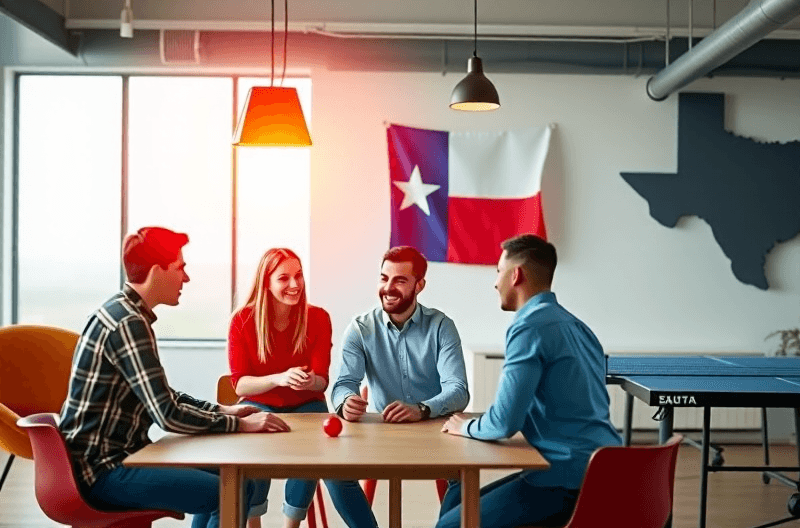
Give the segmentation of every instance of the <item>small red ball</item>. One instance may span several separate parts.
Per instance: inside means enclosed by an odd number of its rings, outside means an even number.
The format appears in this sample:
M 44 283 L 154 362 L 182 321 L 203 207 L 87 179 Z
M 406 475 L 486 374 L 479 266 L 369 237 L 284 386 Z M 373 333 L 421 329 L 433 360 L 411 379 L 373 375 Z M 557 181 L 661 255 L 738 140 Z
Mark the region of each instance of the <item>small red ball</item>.
M 329 416 L 323 423 L 323 429 L 326 434 L 330 437 L 336 437 L 342 432 L 343 426 L 341 420 L 336 416 Z

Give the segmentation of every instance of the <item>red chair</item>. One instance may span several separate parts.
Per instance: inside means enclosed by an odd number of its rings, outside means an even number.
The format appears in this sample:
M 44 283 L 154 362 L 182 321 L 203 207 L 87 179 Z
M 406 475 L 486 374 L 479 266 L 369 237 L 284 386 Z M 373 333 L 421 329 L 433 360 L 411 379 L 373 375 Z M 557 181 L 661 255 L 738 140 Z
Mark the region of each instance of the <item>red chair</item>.
M 574 512 L 564 528 L 593 528 L 599 526 L 613 526 L 617 528 L 663 528 L 671 516 L 673 503 L 675 471 L 678 449 L 684 436 L 675 434 L 666 444 L 653 446 L 611 447 L 599 448 L 591 457 Z
M 315 493 L 315 498 L 309 506 L 307 514 L 307 522 L 309 528 L 316 528 L 316 510 L 319 510 L 320 521 L 322 528 L 328 528 L 327 519 L 323 500 L 322 487 L 319 483 Z M 217 388 L 217 403 L 224 405 L 232 405 L 237 403 L 239 399 L 232 384 L 230 375 L 223 375 L 218 379 Z
M 366 480 L 362 480 L 361 484 L 364 490 L 365 495 L 370 506 L 372 506 L 374 501 L 374 497 L 376 490 L 377 480 L 371 479 Z M 443 479 L 438 479 L 435 481 L 440 504 L 442 502 L 448 486 L 447 480 Z M 361 390 L 361 398 L 368 402 L 368 387 L 364 386 Z
M 33 451 L 33 457 L 35 468 L 35 494 L 41 509 L 49 518 L 59 523 L 79 528 L 149 528 L 155 520 L 166 517 L 183 519 L 185 514 L 169 511 L 149 510 L 102 511 L 90 506 L 81 494 L 74 473 L 71 457 L 58 427 L 58 415 L 53 413 L 39 413 L 22 418 L 16 423 L 20 427 L 27 430 Z

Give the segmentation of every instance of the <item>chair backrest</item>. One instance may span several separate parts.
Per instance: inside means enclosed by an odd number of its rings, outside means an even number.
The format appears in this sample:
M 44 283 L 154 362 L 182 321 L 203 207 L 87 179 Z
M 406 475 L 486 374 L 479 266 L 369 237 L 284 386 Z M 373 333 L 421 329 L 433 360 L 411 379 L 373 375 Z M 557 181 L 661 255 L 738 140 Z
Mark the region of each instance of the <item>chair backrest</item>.
M 619 528 L 663 528 L 672 511 L 676 460 L 682 435 L 675 435 L 664 445 L 600 448 L 591 457 L 573 515 L 566 526 L 570 528 L 591 527 L 603 525 Z
M 48 517 L 63 524 L 72 525 L 76 515 L 80 517 L 81 511 L 85 510 L 86 515 L 94 511 L 85 502 L 79 490 L 74 474 L 71 459 L 62 435 L 58 428 L 58 415 L 54 413 L 42 413 L 28 416 L 20 419 L 18 425 L 27 430 L 32 445 L 35 464 L 35 492 L 38 503 Z
M 218 379 L 217 388 L 217 403 L 224 405 L 233 405 L 237 403 L 239 399 L 232 384 L 230 375 L 223 375 Z
M 0 447 L 13 454 L 26 458 L 32 458 L 31 446 L 26 433 L 15 424 L 20 416 L 46 412 L 59 412 L 67 393 L 72 359 L 79 335 L 71 331 L 53 327 L 28 325 L 15 325 L 0 328 Z

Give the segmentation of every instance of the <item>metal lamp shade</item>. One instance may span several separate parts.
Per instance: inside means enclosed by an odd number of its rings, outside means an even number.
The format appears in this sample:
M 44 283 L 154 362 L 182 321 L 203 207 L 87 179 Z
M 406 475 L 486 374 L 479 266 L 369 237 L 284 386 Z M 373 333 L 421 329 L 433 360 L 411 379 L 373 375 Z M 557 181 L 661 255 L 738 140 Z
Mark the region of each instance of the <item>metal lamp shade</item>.
M 310 146 L 312 143 L 300 104 L 296 88 L 280 87 L 252 87 L 248 93 L 245 110 L 241 117 L 237 127 L 233 142 L 234 146 L 276 146 L 280 147 L 297 146 Z
M 489 79 L 484 74 L 481 59 L 476 56 L 468 58 L 468 75 L 454 87 L 451 97 L 450 108 L 457 110 L 470 111 L 485 111 L 494 110 L 500 107 L 499 97 L 496 89 Z

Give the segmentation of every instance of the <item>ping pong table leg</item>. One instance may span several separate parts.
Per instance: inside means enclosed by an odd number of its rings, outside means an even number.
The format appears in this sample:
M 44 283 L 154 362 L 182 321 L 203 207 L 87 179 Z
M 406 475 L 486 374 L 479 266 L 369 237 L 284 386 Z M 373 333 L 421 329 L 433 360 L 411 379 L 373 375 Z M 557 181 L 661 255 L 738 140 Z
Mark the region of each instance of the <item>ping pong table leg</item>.
M 798 464 L 800 467 L 800 408 L 794 408 L 795 429 L 797 442 L 797 446 Z M 800 482 L 796 483 L 798 490 L 800 490 Z M 800 474 L 799 476 L 799 482 L 800 480 Z
M 625 410 L 623 436 L 625 447 L 629 447 L 631 443 L 632 425 L 632 417 L 634 401 L 634 398 L 632 394 L 626 391 L 625 394 Z
M 661 417 L 659 424 L 659 444 L 665 444 L 672 437 L 674 420 L 674 409 L 670 406 L 666 406 L 662 408 Z M 672 528 L 672 517 L 671 513 L 669 518 L 663 528 Z
M 674 409 L 670 406 L 664 406 L 663 411 L 662 418 L 659 423 L 659 444 L 666 444 L 673 434 L 674 414 Z
M 711 410 L 709 406 L 704 407 L 703 428 L 703 433 L 701 457 L 700 501 L 699 512 L 699 528 L 705 528 L 706 523 L 707 495 L 709 467 L 709 463 L 708 459 L 709 455 L 710 437 L 710 424 Z

